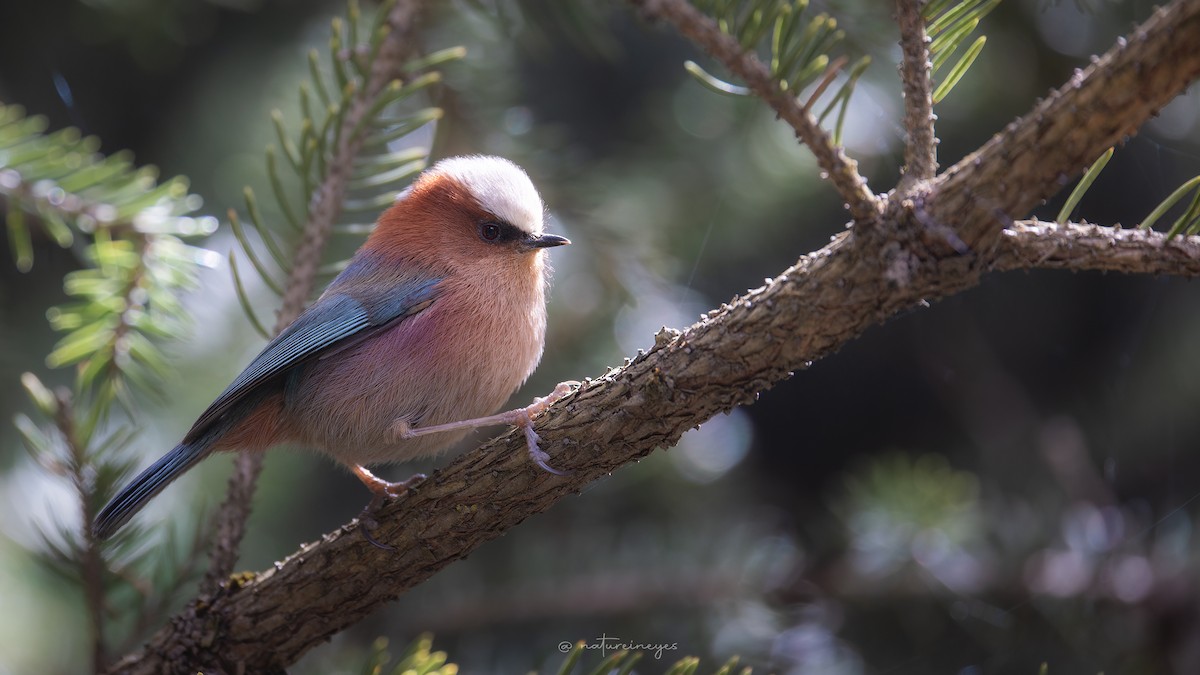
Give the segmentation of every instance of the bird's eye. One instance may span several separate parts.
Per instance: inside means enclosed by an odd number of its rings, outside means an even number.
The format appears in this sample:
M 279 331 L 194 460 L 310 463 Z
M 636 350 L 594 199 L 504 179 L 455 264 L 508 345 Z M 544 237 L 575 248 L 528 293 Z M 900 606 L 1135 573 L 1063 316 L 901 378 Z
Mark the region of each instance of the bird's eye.
M 486 222 L 481 224 L 479 232 L 480 236 L 484 241 L 493 242 L 498 240 L 502 233 L 502 229 L 498 224 L 491 222 Z

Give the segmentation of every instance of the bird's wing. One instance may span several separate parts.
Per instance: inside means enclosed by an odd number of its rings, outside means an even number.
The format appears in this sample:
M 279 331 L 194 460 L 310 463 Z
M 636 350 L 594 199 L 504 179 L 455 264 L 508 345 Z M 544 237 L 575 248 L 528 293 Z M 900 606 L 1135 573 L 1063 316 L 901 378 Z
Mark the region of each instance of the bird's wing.
M 195 423 L 184 439 L 184 444 L 198 436 L 267 383 L 301 363 L 325 356 L 350 346 L 399 320 L 422 311 L 436 298 L 441 278 L 424 279 L 401 278 L 390 284 L 381 284 L 376 280 L 371 285 L 334 282 L 328 291 L 276 337 L 265 348 L 208 408 Z

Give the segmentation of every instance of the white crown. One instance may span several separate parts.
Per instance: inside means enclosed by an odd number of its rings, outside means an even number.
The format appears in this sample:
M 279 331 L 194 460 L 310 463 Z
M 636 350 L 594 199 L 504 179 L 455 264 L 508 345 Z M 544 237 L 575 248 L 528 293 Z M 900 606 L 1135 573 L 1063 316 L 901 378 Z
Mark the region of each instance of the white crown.
M 475 197 L 481 207 L 503 220 L 530 234 L 541 234 L 543 227 L 544 204 L 526 173 L 517 165 L 506 159 L 493 156 L 472 155 L 443 159 L 430 169 L 430 173 L 443 175 L 460 183 Z

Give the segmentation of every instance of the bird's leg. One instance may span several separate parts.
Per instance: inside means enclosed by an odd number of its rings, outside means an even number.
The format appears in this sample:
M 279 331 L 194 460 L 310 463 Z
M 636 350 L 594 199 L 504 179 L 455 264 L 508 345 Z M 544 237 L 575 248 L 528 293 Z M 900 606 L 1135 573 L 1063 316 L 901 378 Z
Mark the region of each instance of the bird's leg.
M 417 428 L 410 427 L 404 420 L 396 420 L 392 426 L 399 438 L 406 439 L 428 434 L 495 425 L 506 425 L 520 427 L 524 433 L 531 460 L 545 471 L 558 475 L 565 475 L 565 472 L 555 469 L 548 464 L 549 455 L 540 449 L 538 444 L 540 439 L 533 427 L 532 418 L 544 412 L 548 407 L 568 394 L 581 384 L 577 381 L 568 381 L 558 384 L 548 396 L 535 398 L 533 403 L 528 406 L 485 417 Z
M 425 474 L 418 473 L 403 481 L 390 482 L 380 478 L 361 465 L 356 465 L 351 468 L 355 475 L 374 495 L 372 499 L 359 515 L 360 530 L 367 541 L 379 548 L 386 550 L 394 550 L 391 546 L 378 542 L 368 531 L 378 526 L 373 515 L 386 501 L 400 496 L 426 479 Z
M 355 475 L 375 496 L 380 503 L 385 500 L 395 498 L 400 496 L 426 479 L 426 475 L 418 473 L 403 481 L 390 482 L 380 478 L 361 465 L 356 465 L 351 469 Z

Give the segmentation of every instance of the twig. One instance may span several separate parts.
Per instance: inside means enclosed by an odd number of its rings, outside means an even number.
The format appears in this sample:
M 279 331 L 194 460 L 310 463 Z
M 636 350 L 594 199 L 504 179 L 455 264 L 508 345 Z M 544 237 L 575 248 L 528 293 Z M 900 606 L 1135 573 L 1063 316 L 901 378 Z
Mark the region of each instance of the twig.
M 781 90 L 765 65 L 752 53 L 743 50 L 736 39 L 720 31 L 717 24 L 684 0 L 628 0 L 632 4 L 642 8 L 646 15 L 668 21 L 683 35 L 691 40 L 707 53 L 720 61 L 778 114 L 780 118 L 792 127 L 796 135 L 814 154 L 818 164 L 841 195 L 855 223 L 866 225 L 877 221 L 882 210 L 881 202 L 869 189 L 864 178 L 858 172 L 856 162 L 847 156 L 796 98 L 794 93 Z
M 76 433 L 73 402 L 69 391 L 63 390 L 56 393 L 57 407 L 54 421 L 66 444 L 70 460 L 70 475 L 80 508 L 83 547 L 79 563 L 85 603 L 87 609 L 90 634 L 93 673 L 100 673 L 106 665 L 106 657 L 103 632 L 105 607 L 104 577 L 104 563 L 98 542 L 93 533 L 91 526 L 96 514 L 96 499 L 94 482 L 87 470 L 90 465 L 87 449 Z
M 934 127 L 935 118 L 933 111 L 931 69 L 928 38 L 921 12 L 925 0 L 897 0 L 897 21 L 901 36 L 902 60 L 899 66 L 905 107 L 903 123 L 907 135 L 905 153 L 905 167 L 897 189 L 902 191 L 914 182 L 934 177 L 937 168 L 936 139 Z
M 1105 227 L 1084 223 L 1059 224 L 1034 220 L 1017 221 L 1003 232 L 990 265 L 991 270 L 1042 269 L 1099 270 L 1133 274 L 1164 274 L 1188 277 L 1200 276 L 1200 237 L 1175 237 L 1169 240 L 1166 233 L 1129 228 Z
M 364 89 L 356 95 L 342 123 L 339 143 L 329 163 L 326 177 L 315 192 L 301 240 L 296 249 L 274 330 L 277 334 L 300 314 L 311 296 L 324 249 L 332 227 L 339 217 L 354 159 L 361 149 L 363 138 L 353 133 L 373 105 L 383 88 L 401 75 L 403 66 L 413 51 L 410 45 L 412 31 L 421 7 L 421 0 L 398 0 L 389 13 L 387 23 L 390 28 L 371 67 L 370 77 Z M 232 572 L 251 506 L 257 480 L 262 468 L 263 454 L 242 452 L 235 458 L 235 469 L 230 478 L 226 498 L 218 511 L 209 571 L 200 585 L 202 594 L 212 593 Z

